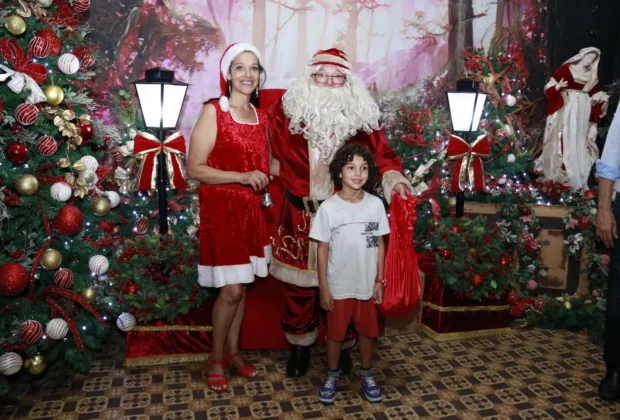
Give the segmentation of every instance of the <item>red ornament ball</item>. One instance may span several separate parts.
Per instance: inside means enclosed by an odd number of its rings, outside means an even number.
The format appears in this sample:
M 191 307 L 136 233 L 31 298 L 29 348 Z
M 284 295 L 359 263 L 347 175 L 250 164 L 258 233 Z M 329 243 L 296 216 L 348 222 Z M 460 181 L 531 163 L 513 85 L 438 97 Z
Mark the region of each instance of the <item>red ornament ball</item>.
M 37 143 L 37 151 L 42 155 L 47 157 L 51 156 L 57 152 L 58 148 L 58 144 L 54 138 L 48 135 L 45 135 L 40 138 Z
M 80 57 L 78 57 L 80 61 L 81 68 L 82 70 L 86 70 L 90 68 L 94 65 L 96 60 L 94 55 L 90 54 L 85 54 Z
M 501 257 L 500 263 L 504 266 L 509 265 L 510 261 L 507 257 Z
M 94 128 L 92 124 L 88 123 L 84 123 L 77 121 L 79 122 L 75 125 L 78 127 L 79 133 L 82 139 L 82 144 L 88 144 L 94 137 Z
M 5 296 L 14 296 L 22 292 L 26 288 L 28 281 L 28 272 L 22 265 L 14 262 L 7 262 L 0 267 L 0 293 Z
M 111 152 L 111 155 L 114 161 L 117 165 L 121 165 L 123 161 L 123 156 L 120 150 L 116 149 Z
M 542 312 L 542 311 L 545 306 L 546 302 L 542 299 L 536 299 L 533 305 L 536 310 L 540 312 Z
M 590 198 L 592 198 L 596 196 L 596 192 L 592 190 L 589 190 L 585 192 L 585 197 Z
M 72 205 L 65 205 L 60 209 L 53 222 L 53 226 L 58 233 L 66 235 L 72 235 L 81 231 L 84 218 L 82 212 L 76 207 Z
M 35 105 L 26 103 L 21 103 L 23 104 L 18 105 L 15 112 L 15 117 L 18 122 L 23 125 L 30 125 L 34 124 L 37 120 L 39 115 L 39 111 Z
M 72 3 L 72 4 L 76 12 L 83 13 L 84 13 L 89 10 L 90 4 L 90 0 L 77 0 Z
M 20 326 L 19 330 L 19 334 L 21 341 L 26 343 L 31 344 L 39 340 L 43 334 L 43 329 L 42 324 L 34 320 L 30 320 L 25 322 Z
M 71 270 L 64 268 L 59 268 L 54 275 L 53 280 L 55 285 L 61 287 L 69 289 L 73 285 L 74 281 L 74 276 Z
M 147 233 L 149 226 L 149 220 L 145 218 L 139 218 L 134 225 L 133 232 L 138 235 L 143 235 Z
M 61 51 L 62 43 L 58 37 L 53 30 L 49 29 L 40 29 L 35 32 L 36 36 L 43 38 L 48 42 L 51 50 L 51 54 L 55 56 L 59 55 L 60 51 Z
M 20 142 L 13 142 L 8 144 L 5 150 L 5 155 L 10 162 L 14 164 L 21 164 L 25 163 L 28 159 L 29 155 L 29 151 L 28 147 L 24 144 Z
M 127 290 L 129 294 L 135 295 L 139 291 L 140 287 L 137 284 L 133 283 L 132 284 L 128 286 Z
M 440 256 L 444 259 L 449 259 L 452 255 L 450 250 L 446 249 L 441 249 L 439 252 Z
M 29 43 L 28 50 L 31 55 L 38 58 L 44 58 L 51 54 L 51 47 L 49 42 L 43 37 L 36 36 L 31 39 Z
M 479 274 L 474 274 L 471 279 L 471 283 L 474 287 L 478 287 L 482 285 L 483 284 L 483 280 L 481 275 Z
M 460 227 L 457 225 L 453 225 L 455 226 L 450 227 L 450 230 L 456 233 L 459 233 L 460 231 Z

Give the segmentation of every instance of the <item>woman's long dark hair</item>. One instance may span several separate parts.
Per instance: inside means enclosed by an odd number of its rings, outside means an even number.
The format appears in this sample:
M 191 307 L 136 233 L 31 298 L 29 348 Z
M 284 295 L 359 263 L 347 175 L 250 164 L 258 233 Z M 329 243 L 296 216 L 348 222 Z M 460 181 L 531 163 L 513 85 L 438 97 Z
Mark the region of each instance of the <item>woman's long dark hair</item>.
M 266 81 L 266 72 L 264 68 L 259 61 L 259 79 L 257 87 L 259 91 L 264 85 Z M 252 91 L 249 102 L 257 108 L 260 108 L 260 99 L 256 89 Z M 231 94 L 232 88 L 232 81 L 228 79 L 227 84 L 225 96 L 229 99 Z M 202 104 L 206 104 L 210 102 L 219 100 L 219 97 L 215 98 L 211 98 Z M 229 66 L 228 72 L 230 72 L 230 68 Z M 231 64 L 232 67 L 232 61 Z

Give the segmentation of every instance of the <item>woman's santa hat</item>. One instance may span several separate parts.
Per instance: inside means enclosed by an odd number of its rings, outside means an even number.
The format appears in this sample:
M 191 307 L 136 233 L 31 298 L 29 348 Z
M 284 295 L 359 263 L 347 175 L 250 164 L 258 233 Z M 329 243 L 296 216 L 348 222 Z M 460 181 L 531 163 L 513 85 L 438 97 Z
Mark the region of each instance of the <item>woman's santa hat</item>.
M 227 89 L 227 77 L 233 60 L 240 54 L 244 52 L 251 52 L 255 54 L 260 64 L 261 58 L 259 50 L 254 45 L 247 43 L 234 43 L 227 47 L 222 56 L 220 63 L 220 78 L 221 96 L 219 100 L 219 104 L 222 111 L 227 112 L 229 111 L 229 103 L 227 95 L 226 97 Z
M 312 58 L 308 64 L 310 66 L 317 66 L 321 65 L 326 64 L 334 65 L 351 71 L 351 66 L 347 59 L 346 54 L 341 50 L 334 48 L 324 50 L 319 50 Z

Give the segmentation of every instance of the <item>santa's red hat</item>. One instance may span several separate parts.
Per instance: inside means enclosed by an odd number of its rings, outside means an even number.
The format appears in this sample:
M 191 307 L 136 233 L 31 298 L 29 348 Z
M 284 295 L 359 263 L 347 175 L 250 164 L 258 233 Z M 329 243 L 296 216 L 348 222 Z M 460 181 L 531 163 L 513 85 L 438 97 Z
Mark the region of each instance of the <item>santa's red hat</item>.
M 326 64 L 334 65 L 343 68 L 350 70 L 351 68 L 350 64 L 347 59 L 346 54 L 342 50 L 334 48 L 318 51 L 312 58 L 308 64 L 310 66 L 316 66 Z
M 222 111 L 227 112 L 229 111 L 229 103 L 227 95 L 226 97 L 227 85 L 227 75 L 230 69 L 231 64 L 235 57 L 244 52 L 251 52 L 255 54 L 260 64 L 261 58 L 258 48 L 251 44 L 247 43 L 234 43 L 227 47 L 222 56 L 220 63 L 220 78 L 221 96 L 219 100 L 219 104 Z

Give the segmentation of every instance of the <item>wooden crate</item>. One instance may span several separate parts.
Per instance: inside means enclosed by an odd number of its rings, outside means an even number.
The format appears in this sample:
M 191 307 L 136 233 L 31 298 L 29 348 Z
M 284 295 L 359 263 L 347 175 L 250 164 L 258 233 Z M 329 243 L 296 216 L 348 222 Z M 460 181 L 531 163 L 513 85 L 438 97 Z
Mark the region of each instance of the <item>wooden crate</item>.
M 580 260 L 574 257 L 569 257 L 565 251 L 563 231 L 564 225 L 562 218 L 575 209 L 570 206 L 558 206 L 534 205 L 535 215 L 540 219 L 541 227 L 540 241 L 549 241 L 549 246 L 543 246 L 541 250 L 542 264 L 548 267 L 547 276 L 537 278 L 539 286 L 533 294 L 546 294 L 554 296 L 558 296 L 565 293 L 572 294 L 576 292 L 586 293 L 588 289 L 588 282 L 587 275 L 582 272 L 582 264 Z M 465 201 L 465 214 L 470 216 L 481 215 L 487 216 L 490 221 L 499 221 L 496 215 L 500 204 L 471 202 Z

